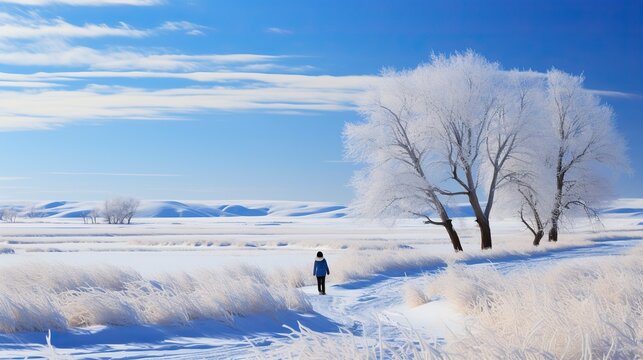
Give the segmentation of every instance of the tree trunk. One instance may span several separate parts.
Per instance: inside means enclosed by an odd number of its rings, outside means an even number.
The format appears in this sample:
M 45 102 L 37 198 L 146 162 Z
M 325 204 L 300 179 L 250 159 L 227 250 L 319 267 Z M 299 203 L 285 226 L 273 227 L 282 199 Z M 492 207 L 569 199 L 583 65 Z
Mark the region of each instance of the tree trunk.
M 440 221 L 446 230 L 452 245 L 455 252 L 464 251 L 460 242 L 460 238 L 457 231 L 453 228 L 453 224 L 446 209 L 438 197 L 433 191 L 428 194 L 440 218 Z
M 558 224 L 562 209 L 561 210 L 562 204 L 562 186 L 563 182 L 559 176 L 558 186 L 555 204 L 551 216 L 551 228 L 549 232 L 549 241 L 557 242 L 558 238 Z
M 487 219 L 483 217 L 484 218 L 477 218 L 476 221 L 478 224 L 480 228 L 481 238 L 481 248 L 482 250 L 491 249 L 492 247 L 492 241 L 491 234 L 490 225 Z
M 555 204 L 555 208 L 553 209 L 551 217 L 551 227 L 548 238 L 550 242 L 557 242 L 558 238 L 558 224 L 560 217 L 561 213 L 562 201 L 562 181 L 559 181 L 559 187 L 557 191 L 557 195 Z
M 557 185 L 555 201 L 551 216 L 551 228 L 549 232 L 549 242 L 557 242 L 558 238 L 558 222 L 562 212 L 563 189 L 566 172 L 563 168 L 564 148 L 561 146 L 558 153 L 556 173 L 556 181 Z M 561 138 L 563 138 L 564 134 L 561 126 Z
M 558 232 L 557 223 L 553 223 L 551 228 L 549 232 L 549 241 L 552 242 L 557 242 L 558 238 Z
M 455 252 L 463 251 L 459 237 L 457 233 L 452 224 L 452 220 L 451 219 L 447 219 L 444 226 L 448 234 L 454 248 Z
M 554 208 L 551 215 L 551 228 L 549 232 L 549 242 L 556 242 L 558 239 L 558 224 L 562 209 L 561 210 L 562 204 L 562 186 L 563 182 L 559 176 L 558 186 Z
M 476 217 L 476 221 L 479 227 L 481 236 L 481 250 L 492 249 L 492 240 L 489 220 L 482 208 L 476 192 L 476 182 L 474 179 L 471 167 L 465 167 L 465 172 L 467 183 L 466 189 L 469 202 Z M 488 209 L 490 212 L 490 207 L 488 203 Z
M 477 196 L 474 191 L 470 191 L 468 196 L 470 204 L 473 210 L 476 217 L 476 221 L 478 225 L 480 230 L 481 240 L 481 250 L 492 249 L 492 241 L 490 225 L 488 219 L 485 215 L 481 207 Z
M 544 232 L 541 228 L 535 235 L 534 233 L 534 237 L 533 244 L 535 246 L 539 246 L 540 242 L 544 235 Z
M 492 249 L 492 241 L 490 225 L 488 219 L 484 215 L 478 205 L 478 210 L 475 210 L 476 206 L 472 206 L 474 207 L 474 213 L 476 216 L 476 222 L 479 226 L 481 239 L 481 250 Z
M 445 208 L 434 193 L 433 193 L 431 197 L 434 205 L 437 211 L 439 217 L 448 234 L 453 246 L 455 252 L 463 251 L 463 249 L 458 235 L 452 224 L 452 221 L 449 217 L 447 212 Z

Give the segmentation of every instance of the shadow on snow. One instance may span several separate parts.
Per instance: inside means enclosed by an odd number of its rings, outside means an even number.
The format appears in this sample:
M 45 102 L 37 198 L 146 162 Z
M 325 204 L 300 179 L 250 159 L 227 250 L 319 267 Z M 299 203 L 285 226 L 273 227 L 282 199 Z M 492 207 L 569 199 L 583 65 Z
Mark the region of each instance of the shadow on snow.
M 84 348 L 82 352 L 88 351 L 99 353 L 122 351 L 124 346 L 140 344 L 141 348 L 152 348 L 156 351 L 185 348 L 196 349 L 211 349 L 217 347 L 217 340 L 231 340 L 243 343 L 248 339 L 256 346 L 267 346 L 273 343 L 265 340 L 253 341 L 253 337 L 268 335 L 272 338 L 283 338 L 288 331 L 284 325 L 299 329 L 299 323 L 315 331 L 328 333 L 339 332 L 339 324 L 315 312 L 304 314 L 289 311 L 285 311 L 274 314 L 264 314 L 245 317 L 238 317 L 228 323 L 214 320 L 194 320 L 185 325 L 143 325 L 121 326 L 95 326 L 87 328 L 76 328 L 64 330 L 52 330 L 52 344 L 59 349 Z M 45 332 L 26 332 L 13 334 L 0 334 L 0 349 L 37 350 L 46 345 Z M 200 338 L 205 340 L 198 342 L 190 341 L 189 343 L 181 340 L 188 338 Z

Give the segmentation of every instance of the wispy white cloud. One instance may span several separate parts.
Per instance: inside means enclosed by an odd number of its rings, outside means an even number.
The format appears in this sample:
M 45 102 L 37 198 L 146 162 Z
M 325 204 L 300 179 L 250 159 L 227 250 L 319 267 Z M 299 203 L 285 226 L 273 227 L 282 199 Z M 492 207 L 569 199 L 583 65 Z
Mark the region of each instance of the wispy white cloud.
M 112 120 L 185 120 L 197 113 L 220 111 L 238 111 L 289 114 L 312 114 L 320 112 L 353 110 L 364 90 L 378 79 L 374 76 L 300 75 L 314 68 L 307 64 L 292 64 L 295 56 L 244 53 L 232 54 L 187 54 L 178 50 L 115 45 L 102 41 L 89 45 L 80 45 L 75 42 L 81 39 L 114 38 L 140 39 L 176 32 L 192 35 L 204 35 L 210 28 L 186 21 L 167 21 L 156 27 L 141 29 L 125 23 L 111 24 L 76 24 L 61 18 L 43 18 L 36 12 L 26 12 L 19 15 L 0 12 L 0 64 L 26 68 L 36 67 L 44 71 L 30 74 L 0 73 L 0 131 L 39 129 L 51 129 L 73 122 L 104 122 Z M 39 6 L 57 4 L 93 6 L 108 5 L 155 5 L 162 1 L 154 0 L 0 0 L 4 3 Z M 173 177 L 179 174 L 110 173 L 106 172 L 56 172 L 49 175 L 77 176 Z M 267 32 L 284 35 L 291 34 L 290 30 L 270 27 Z M 78 71 L 47 72 L 50 68 L 67 68 Z M 179 79 L 184 81 L 153 81 L 156 79 Z M 132 79 L 145 79 L 150 81 L 125 81 Z
M 166 71 L 74 71 L 68 72 L 42 72 L 31 74 L 0 73 L 0 130 L 49 129 L 69 122 L 123 120 L 181 120 L 190 118 L 196 113 L 216 111 L 235 111 L 292 114 L 313 114 L 319 112 L 350 111 L 362 100 L 363 93 L 382 79 L 377 76 L 343 76 L 221 71 L 176 72 Z M 148 81 L 139 82 L 141 87 L 119 86 L 114 84 L 133 82 L 118 79 L 177 79 L 189 81 L 179 87 L 173 86 L 145 88 L 145 84 L 153 84 Z M 255 58 L 238 53 L 227 60 L 243 61 Z M 607 95 L 633 98 L 632 94 L 608 92 Z M 14 88 L 1 86 L 2 82 L 20 84 Z M 605 95 L 602 91 L 591 90 L 596 93 Z
M 181 79 L 199 82 L 224 83 L 237 82 L 262 83 L 257 86 L 271 86 L 324 89 L 340 89 L 358 91 L 366 89 L 376 84 L 380 77 L 368 75 L 345 75 L 341 76 L 325 75 L 310 75 L 275 73 L 235 72 L 222 71 L 218 72 L 157 72 L 135 71 L 83 71 L 79 72 L 42 72 L 31 74 L 0 73 L 0 80 L 13 81 L 68 81 L 82 79 L 88 80 L 92 79 L 137 78 L 152 78 Z
M 198 55 L 178 54 L 163 54 L 132 49 L 110 49 L 102 50 L 80 46 L 71 46 L 63 41 L 44 41 L 18 48 L 12 47 L 0 50 L 0 64 L 20 66 L 58 66 L 110 70 L 152 70 L 175 71 L 192 71 L 202 69 L 206 70 L 219 69 L 224 65 L 235 64 L 248 64 L 274 61 L 285 58 L 287 56 L 251 54 L 202 54 Z
M 164 0 L 0 0 L 0 3 L 8 3 L 29 6 L 45 6 L 59 4 L 77 6 L 95 6 L 118 5 L 145 6 L 149 6 L 162 4 Z
M 252 64 L 276 61 L 280 56 L 249 54 L 206 54 L 192 55 L 173 53 L 169 50 L 150 49 L 129 47 L 108 47 L 100 49 L 84 46 L 73 46 L 69 41 L 80 38 L 117 37 L 140 38 L 159 34 L 168 31 L 180 31 L 194 35 L 208 28 L 185 21 L 165 22 L 161 26 L 151 29 L 137 29 L 123 22 L 116 26 L 111 26 L 104 24 L 90 24 L 78 25 L 70 23 L 61 18 L 45 19 L 33 12 L 26 16 L 21 16 L 0 12 L 0 64 L 20 66 L 35 66 L 46 67 L 50 66 L 77 67 L 95 69 L 124 70 L 152 70 L 179 71 L 220 69 L 226 64 Z
M 289 35 L 293 33 L 292 31 L 287 29 L 276 27 L 270 27 L 265 29 L 266 32 L 275 34 L 284 35 Z
M 607 90 L 603 90 L 591 89 L 593 90 L 588 90 L 595 95 L 603 97 L 625 98 L 626 99 L 636 99 L 641 100 L 643 99 L 643 95 L 632 93 L 617 91 Z
M 198 36 L 205 35 L 204 31 L 205 31 L 211 28 L 205 26 L 196 24 L 186 21 L 168 21 L 164 23 L 159 27 L 160 30 L 177 31 L 183 31 L 186 35 Z
M 137 29 L 126 23 L 120 21 L 117 26 L 110 26 L 106 24 L 94 24 L 88 23 L 81 25 L 72 24 L 61 18 L 47 19 L 41 17 L 34 13 L 30 13 L 30 16 L 21 16 L 0 12 L 0 40 L 36 40 L 44 38 L 49 39 L 54 38 L 63 39 L 109 37 L 119 37 L 140 38 L 158 34 L 163 31 L 183 32 L 188 35 L 205 35 L 205 31 L 212 28 L 186 21 L 168 21 L 155 28 L 145 29 Z
M 235 65 L 236 70 L 273 71 L 287 71 L 294 72 L 305 71 L 310 68 L 306 66 L 291 67 L 275 63 L 289 56 L 281 55 L 249 54 L 186 54 L 169 49 L 111 46 L 101 42 L 101 48 L 74 45 L 70 41 L 80 38 L 114 37 L 141 38 L 161 34 L 168 31 L 178 31 L 190 35 L 203 35 L 207 27 L 186 21 L 168 21 L 157 27 L 149 29 L 138 29 L 122 22 L 115 26 L 104 24 L 72 24 L 61 18 L 45 19 L 33 11 L 21 16 L 0 11 L 0 65 L 54 67 L 72 67 L 99 70 L 195 71 L 200 70 L 235 70 L 229 66 Z
M 6 81 L 0 80 L 0 88 L 45 88 L 56 87 L 63 86 L 60 84 L 53 83 L 49 82 L 29 81 Z
M 177 174 L 151 173 L 128 173 L 106 172 L 49 172 L 50 175 L 75 176 L 104 176 L 127 177 L 179 177 L 183 175 Z
M 275 72 L 298 73 L 303 73 L 308 72 L 315 69 L 315 67 L 310 65 L 301 65 L 297 66 L 289 65 L 285 65 L 272 62 L 266 63 L 257 63 L 245 65 L 238 66 L 237 69 L 241 71 L 254 72 Z
M 181 78 L 205 84 L 211 82 L 210 86 L 150 89 L 100 85 L 89 85 L 79 89 L 41 89 L 26 91 L 0 90 L 0 130 L 47 129 L 70 122 L 86 121 L 131 120 L 171 120 L 186 119 L 195 113 L 212 111 L 293 112 L 345 111 L 354 109 L 365 89 L 371 86 L 379 78 L 367 76 L 317 76 L 282 74 L 207 72 L 197 73 L 95 72 L 85 74 L 75 73 L 34 74 L 34 79 L 50 78 L 78 79 L 82 76 L 114 79 L 119 77 L 140 78 Z
M 80 26 L 71 24 L 60 18 L 52 19 L 45 19 L 35 16 L 28 17 L 16 16 L 5 13 L 0 13 L 0 40 L 13 39 L 67 38 L 90 38 L 110 36 L 129 37 L 142 37 L 150 34 L 150 32 L 133 28 L 129 25 L 121 22 L 118 27 L 113 27 L 103 24 L 87 24 Z

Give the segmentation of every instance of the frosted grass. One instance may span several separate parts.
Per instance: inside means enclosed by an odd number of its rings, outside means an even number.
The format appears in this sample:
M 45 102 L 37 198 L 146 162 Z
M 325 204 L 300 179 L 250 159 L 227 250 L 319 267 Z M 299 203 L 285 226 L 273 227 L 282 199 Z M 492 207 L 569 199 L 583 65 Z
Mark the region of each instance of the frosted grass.
M 147 278 L 132 270 L 123 270 L 111 266 L 83 267 L 43 265 L 25 265 L 17 267 L 4 269 L 0 275 L 0 332 L 44 331 L 51 329 L 97 325 L 184 324 L 194 319 L 210 319 L 230 321 L 236 317 L 264 313 L 270 314 L 288 310 L 307 312 L 311 310 L 311 306 L 302 292 L 284 281 L 275 281 L 276 276 L 271 276 L 258 268 L 250 266 L 232 266 L 219 270 L 204 270 L 192 273 L 166 274 L 156 278 Z
M 537 354 L 542 357 L 587 359 L 596 358 L 634 359 L 643 356 L 643 246 L 637 246 L 626 256 L 614 256 L 573 262 L 554 266 L 546 269 L 528 268 L 505 274 L 490 266 L 472 268 L 459 265 L 451 266 L 430 283 L 425 293 L 426 298 L 441 297 L 454 304 L 469 318 L 467 335 L 449 340 L 447 350 L 452 353 L 468 353 L 473 354 L 491 344 L 498 349 L 500 355 L 518 354 L 518 358 L 526 358 L 528 354 Z

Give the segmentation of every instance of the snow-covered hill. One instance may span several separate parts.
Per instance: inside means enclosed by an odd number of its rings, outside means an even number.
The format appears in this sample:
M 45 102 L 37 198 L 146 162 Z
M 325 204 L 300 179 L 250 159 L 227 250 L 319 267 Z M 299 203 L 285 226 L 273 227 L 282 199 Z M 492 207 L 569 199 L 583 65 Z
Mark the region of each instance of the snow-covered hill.
M 346 216 L 349 212 L 347 206 L 330 202 L 247 200 L 198 200 L 184 201 L 162 200 L 143 200 L 140 205 L 135 217 L 154 218 L 197 217 L 275 216 L 282 217 L 300 217 L 337 218 Z M 13 201 L 0 203 L 0 210 L 8 208 L 17 212 L 19 217 L 48 218 L 76 218 L 81 217 L 95 209 L 102 209 L 103 201 L 55 201 L 43 202 Z M 638 214 L 643 213 L 643 199 L 620 199 L 607 203 L 603 208 L 601 212 L 611 214 Z M 450 206 L 449 211 L 453 218 L 473 216 L 471 208 L 465 204 Z
M 237 201 L 166 201 L 148 200 L 141 203 L 136 214 L 137 217 L 154 218 L 195 217 L 223 217 L 246 216 L 278 216 L 293 217 L 306 216 L 326 218 L 344 217 L 346 206 L 327 202 L 268 201 L 243 200 Z M 22 201 L 1 203 L 0 209 L 9 208 L 17 212 L 20 217 L 49 218 L 72 218 L 81 217 L 95 209 L 101 209 L 104 203 L 100 201 L 88 201 L 82 202 L 68 201 L 33 202 Z

